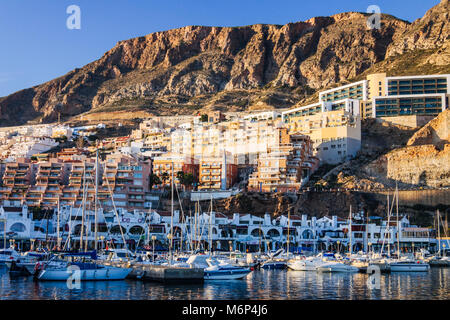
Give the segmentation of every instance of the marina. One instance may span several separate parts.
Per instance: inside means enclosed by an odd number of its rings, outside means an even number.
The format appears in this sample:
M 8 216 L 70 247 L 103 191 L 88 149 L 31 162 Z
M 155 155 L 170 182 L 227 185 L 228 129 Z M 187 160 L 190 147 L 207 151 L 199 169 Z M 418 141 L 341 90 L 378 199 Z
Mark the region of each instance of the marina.
M 2 304 L 30 304 L 27 309 L 36 315 L 54 313 L 63 316 L 70 312 L 92 315 L 79 304 L 89 304 L 104 317 L 119 317 L 116 308 L 133 316 L 163 314 L 164 318 L 192 319 L 196 317 L 278 319 L 285 310 L 296 318 L 311 310 L 316 316 L 359 315 L 348 300 L 356 300 L 363 313 L 386 310 L 374 304 L 398 302 L 412 305 L 396 308 L 404 318 L 422 308 L 429 312 L 450 299 L 450 45 L 450 0 L 405 0 L 367 5 L 352 1 L 334 2 L 214 1 L 185 3 L 109 1 L 106 6 L 87 1 L 68 5 L 26 0 L 2 5 L 5 45 L 1 60 L 7 62 L 0 72 L 0 300 Z M 46 302 L 42 313 L 32 306 L 31 300 Z M 61 313 L 49 304 L 57 304 L 64 309 Z M 121 307 L 122 300 L 133 307 Z
M 20 277 L 11 279 L 4 267 L 0 267 L 0 299 L 5 300 L 11 299 L 38 300 L 89 300 L 93 299 L 114 300 L 180 300 L 263 299 L 283 300 L 324 299 L 343 299 L 347 300 L 370 299 L 392 300 L 403 299 L 419 300 L 426 299 L 447 300 L 450 295 L 450 287 L 448 281 L 450 277 L 450 268 L 432 268 L 428 273 L 417 272 L 381 274 L 380 289 L 369 289 L 366 284 L 368 275 L 361 273 L 323 273 L 281 270 L 260 270 L 252 272 L 244 280 L 220 281 L 207 281 L 195 284 L 163 284 L 155 282 L 133 280 L 82 282 L 79 290 L 69 290 L 64 282 L 35 282 L 29 277 Z

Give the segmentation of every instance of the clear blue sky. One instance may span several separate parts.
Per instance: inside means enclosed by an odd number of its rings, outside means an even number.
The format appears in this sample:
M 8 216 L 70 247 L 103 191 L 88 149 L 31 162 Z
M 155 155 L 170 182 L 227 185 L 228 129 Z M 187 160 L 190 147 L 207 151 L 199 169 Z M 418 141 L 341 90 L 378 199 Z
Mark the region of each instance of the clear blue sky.
M 22 89 L 30 87 L 52 79 L 99 58 L 119 41 L 160 31 L 191 25 L 226 26 L 238 26 L 258 23 L 281 24 L 305 20 L 317 16 L 325 16 L 348 11 L 358 11 L 365 12 L 368 6 L 374 4 L 378 5 L 383 13 L 388 13 L 405 20 L 412 21 L 423 16 L 428 9 L 437 4 L 440 0 L 339 0 L 225 0 L 131 0 L 127 1 L 103 0 L 0 0 L 0 97 Z M 81 30 L 70 30 L 66 28 L 67 13 L 66 8 L 73 3 L 81 8 Z

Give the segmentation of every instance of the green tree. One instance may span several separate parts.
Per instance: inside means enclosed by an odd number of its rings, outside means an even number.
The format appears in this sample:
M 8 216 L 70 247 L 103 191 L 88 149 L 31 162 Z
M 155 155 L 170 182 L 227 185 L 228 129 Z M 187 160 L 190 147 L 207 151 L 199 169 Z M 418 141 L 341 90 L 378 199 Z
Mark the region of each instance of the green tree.
M 177 172 L 177 177 L 181 185 L 188 187 L 193 185 L 195 179 L 192 173 L 185 173 L 181 171 Z
M 161 179 L 164 184 L 166 184 L 166 183 L 169 179 L 170 177 L 168 173 L 167 172 L 163 172 L 161 175 Z
M 208 115 L 206 114 L 202 114 L 201 117 L 201 122 L 208 122 Z
M 176 177 L 181 185 L 182 184 L 183 184 L 184 179 L 185 175 L 183 171 L 178 171 L 176 175 Z
M 183 184 L 186 187 L 192 186 L 193 185 L 195 181 L 194 177 L 192 173 L 188 173 L 184 175 Z
M 150 190 L 152 189 L 154 185 L 158 185 L 161 184 L 161 180 L 157 175 L 152 173 L 151 175 L 150 173 L 149 182 L 149 186 Z

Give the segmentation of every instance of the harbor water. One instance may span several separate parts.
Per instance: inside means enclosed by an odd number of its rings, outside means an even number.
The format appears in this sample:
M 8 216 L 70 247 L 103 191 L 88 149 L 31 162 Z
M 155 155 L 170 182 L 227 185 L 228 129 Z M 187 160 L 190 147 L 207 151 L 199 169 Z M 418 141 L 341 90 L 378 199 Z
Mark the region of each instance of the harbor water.
M 36 282 L 30 277 L 10 277 L 6 267 L 0 265 L 0 299 L 5 300 L 93 300 L 228 300 L 242 299 L 261 300 L 267 299 L 282 300 L 301 300 L 320 299 L 333 300 L 337 299 L 352 300 L 364 299 L 369 300 L 420 300 L 424 299 L 443 300 L 450 300 L 450 268 L 433 268 L 428 272 L 412 272 L 381 274 L 380 288 L 370 288 L 367 284 L 368 275 L 360 273 L 327 273 L 284 270 L 257 270 L 251 273 L 243 280 L 211 281 L 206 281 L 202 284 L 164 284 L 132 280 L 114 281 L 82 282 L 80 289 L 69 289 L 64 281 L 60 282 Z

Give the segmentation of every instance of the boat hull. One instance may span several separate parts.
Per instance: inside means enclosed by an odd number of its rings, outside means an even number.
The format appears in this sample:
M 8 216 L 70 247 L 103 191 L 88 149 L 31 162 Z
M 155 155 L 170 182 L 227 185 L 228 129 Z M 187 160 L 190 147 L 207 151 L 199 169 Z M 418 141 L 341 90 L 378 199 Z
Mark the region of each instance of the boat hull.
M 261 268 L 264 269 L 268 270 L 277 269 L 285 269 L 286 267 L 286 263 L 282 262 L 278 262 L 276 263 L 270 263 L 261 265 Z
M 244 278 L 252 271 L 249 270 L 244 270 L 240 271 L 225 271 L 227 272 L 221 271 L 205 271 L 205 274 L 204 279 L 207 280 L 236 280 Z
M 94 281 L 117 280 L 122 280 L 126 278 L 131 271 L 131 269 L 127 268 L 99 268 L 101 269 L 84 270 L 80 270 L 80 281 Z M 66 281 L 74 274 L 72 271 L 62 270 L 41 270 L 37 276 L 38 280 L 45 281 Z
M 317 271 L 324 272 L 345 272 L 350 273 L 359 272 L 359 270 L 357 267 L 341 264 L 327 264 L 325 265 L 324 265 L 317 267 Z
M 390 268 L 391 272 L 425 272 L 429 270 L 430 266 L 427 264 L 413 264 L 415 263 L 407 264 L 401 264 L 391 263 Z
M 317 267 L 317 265 L 311 263 L 303 262 L 295 262 L 291 263 L 288 263 L 287 265 L 289 269 L 296 271 L 316 271 Z

